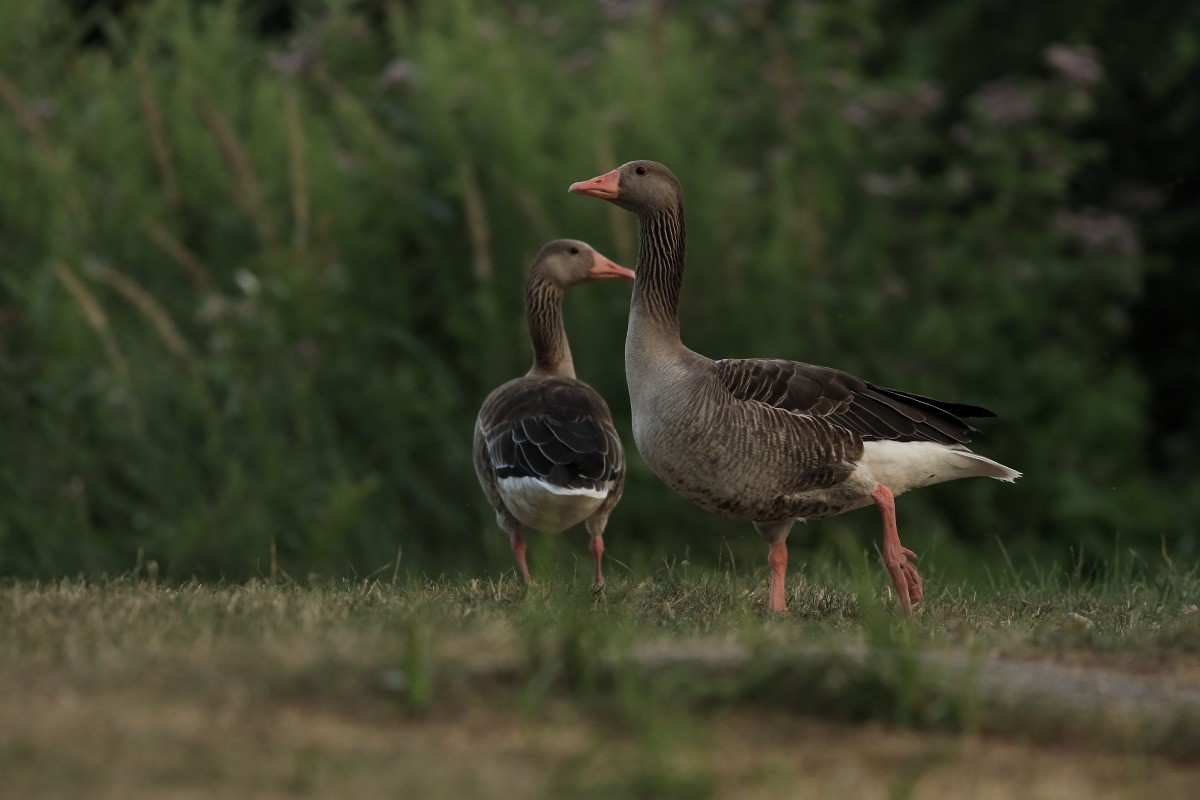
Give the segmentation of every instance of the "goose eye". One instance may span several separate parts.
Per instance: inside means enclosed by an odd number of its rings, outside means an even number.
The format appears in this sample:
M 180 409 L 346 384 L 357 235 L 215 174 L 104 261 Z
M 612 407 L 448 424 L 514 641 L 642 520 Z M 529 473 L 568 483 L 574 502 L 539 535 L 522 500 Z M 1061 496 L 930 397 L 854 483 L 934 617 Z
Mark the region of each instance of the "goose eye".
M 646 167 L 642 166 L 635 167 L 635 173 L 640 176 L 646 175 L 647 171 Z
M 572 255 L 577 254 L 580 252 L 578 247 L 574 246 L 570 247 L 570 252 Z

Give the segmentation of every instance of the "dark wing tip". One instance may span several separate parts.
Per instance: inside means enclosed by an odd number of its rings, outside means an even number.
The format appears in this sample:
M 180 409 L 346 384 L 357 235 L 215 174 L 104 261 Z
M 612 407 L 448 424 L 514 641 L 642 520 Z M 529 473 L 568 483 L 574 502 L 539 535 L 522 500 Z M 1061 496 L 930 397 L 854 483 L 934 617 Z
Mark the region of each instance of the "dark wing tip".
M 998 415 L 988 409 L 973 405 L 939 400 L 916 394 L 869 384 L 869 388 L 882 393 L 907 400 L 919 405 L 929 406 L 948 413 L 960 418 L 994 418 Z

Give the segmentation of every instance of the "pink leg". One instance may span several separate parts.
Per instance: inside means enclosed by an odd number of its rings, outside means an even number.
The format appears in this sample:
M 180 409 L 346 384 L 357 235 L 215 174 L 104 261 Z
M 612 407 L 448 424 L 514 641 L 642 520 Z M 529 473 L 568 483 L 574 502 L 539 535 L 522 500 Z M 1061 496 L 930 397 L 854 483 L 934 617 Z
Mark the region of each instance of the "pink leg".
M 786 537 L 770 544 L 768 560 L 771 572 L 769 609 L 773 612 L 786 612 L 785 587 L 785 581 L 788 556 L 786 542 Z
M 531 580 L 526 558 L 526 552 L 527 546 L 525 541 L 519 534 L 513 533 L 510 537 L 511 548 L 515 556 L 521 572 L 524 583 L 529 584 Z
M 882 484 L 878 484 L 871 496 L 881 513 L 883 524 L 883 534 L 882 549 L 884 563 L 890 574 L 898 595 L 902 611 L 906 613 L 910 611 L 912 606 L 923 598 L 923 583 L 912 560 L 917 556 L 914 552 L 902 546 L 899 539 L 893 494 L 890 489 Z
M 602 572 L 602 558 L 605 551 L 603 539 L 602 535 L 596 535 L 590 538 L 589 548 L 593 555 L 595 560 L 595 586 L 599 588 L 603 587 L 606 582 Z

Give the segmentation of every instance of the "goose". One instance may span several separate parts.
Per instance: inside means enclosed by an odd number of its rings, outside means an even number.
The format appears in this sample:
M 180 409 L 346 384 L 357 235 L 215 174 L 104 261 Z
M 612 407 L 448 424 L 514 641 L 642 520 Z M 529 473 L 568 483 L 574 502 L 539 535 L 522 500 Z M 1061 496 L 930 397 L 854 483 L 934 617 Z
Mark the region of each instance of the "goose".
M 622 495 L 625 477 L 624 452 L 606 403 L 594 389 L 577 379 L 562 317 L 563 289 L 588 280 L 634 279 L 634 273 L 610 260 L 580 240 L 563 239 L 547 242 L 536 256 L 529 271 L 525 293 L 526 318 L 534 354 L 533 365 L 524 376 L 510 380 L 491 392 L 481 406 L 474 429 L 473 460 L 479 482 L 496 515 L 498 526 L 507 534 L 524 583 L 531 582 L 522 530 L 528 528 L 556 534 L 585 521 L 595 565 L 595 585 L 602 588 L 603 533 L 609 517 Z
M 659 162 L 631 161 L 598 177 L 570 184 L 569 192 L 602 199 L 635 214 L 639 220 L 639 247 L 625 349 L 625 362 L 635 445 L 650 469 L 679 494 L 711 513 L 752 523 L 769 547 L 770 611 L 785 612 L 786 538 L 795 521 L 821 518 L 874 504 L 883 518 L 882 557 L 905 614 L 925 593 L 913 551 L 900 544 L 893 497 L 911 489 L 975 475 L 1011 482 L 1021 474 L 964 447 L 974 429 L 962 419 L 996 416 L 988 410 L 882 387 L 833 368 L 780 359 L 709 359 L 682 344 L 677 310 L 685 265 L 685 224 L 682 187 L 670 170 Z

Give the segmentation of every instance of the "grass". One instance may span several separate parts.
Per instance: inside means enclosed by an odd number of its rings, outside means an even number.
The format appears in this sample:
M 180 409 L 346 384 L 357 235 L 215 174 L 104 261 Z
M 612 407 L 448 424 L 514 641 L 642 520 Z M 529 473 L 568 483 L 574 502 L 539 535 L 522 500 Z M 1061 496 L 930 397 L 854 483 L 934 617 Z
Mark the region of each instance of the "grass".
M 767 617 L 760 578 L 671 566 L 650 577 L 617 576 L 597 595 L 581 580 L 550 576 L 526 591 L 510 578 L 340 582 L 161 585 L 131 578 L 0 585 L 0 769 L 6 794 L 30 798 L 72 796 L 398 796 L 666 797 L 820 796 L 825 797 L 1183 797 L 1200 777 L 1200 574 L 1138 564 L 1102 582 L 1084 582 L 1051 572 L 1023 576 L 1015 570 L 980 587 L 942 582 L 910 621 L 894 618 L 876 572 L 817 566 L 793 581 L 790 614 Z

